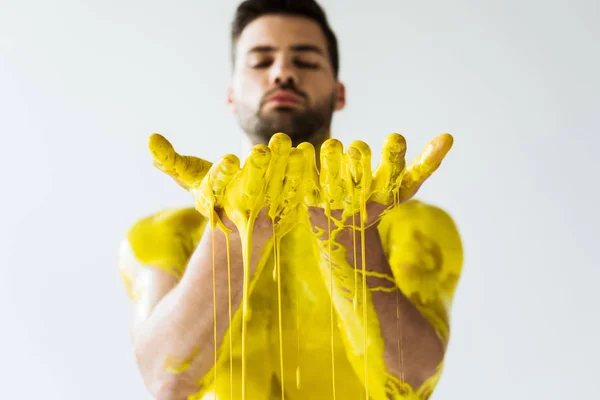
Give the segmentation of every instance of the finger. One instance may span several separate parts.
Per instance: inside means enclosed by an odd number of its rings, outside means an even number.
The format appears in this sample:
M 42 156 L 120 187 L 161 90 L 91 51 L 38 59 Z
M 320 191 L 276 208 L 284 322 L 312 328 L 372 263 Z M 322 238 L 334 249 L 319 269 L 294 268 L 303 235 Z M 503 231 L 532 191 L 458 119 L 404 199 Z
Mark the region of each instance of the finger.
M 344 212 L 341 219 L 344 221 L 349 217 L 362 210 L 370 194 L 372 178 L 371 163 L 371 151 L 369 146 L 365 143 L 361 141 L 354 141 L 348 147 L 346 151 L 346 158 L 347 174 L 345 178 L 346 195 Z
M 305 171 L 303 177 L 303 182 L 302 189 L 308 206 L 320 206 L 321 204 L 319 177 L 317 170 L 315 152 L 314 146 L 308 142 L 303 142 L 296 147 L 303 152 Z
M 232 154 L 230 154 L 222 157 L 219 161 L 212 165 L 212 166 L 205 177 L 200 184 L 192 187 L 192 190 L 197 187 L 207 187 L 214 196 L 216 201 L 219 202 L 222 198 L 226 188 L 233 178 L 240 170 L 240 162 L 238 157 Z
M 216 169 L 215 167 L 214 173 L 210 173 L 213 169 L 212 167 L 210 172 L 209 170 L 210 179 L 217 202 L 221 201 L 222 198 L 226 189 L 233 178 L 240 170 L 240 161 L 238 157 L 232 154 L 230 154 L 221 158 Z
M 406 140 L 402 135 L 396 133 L 388 135 L 384 143 L 382 151 L 381 160 L 375 172 L 373 187 L 373 194 L 371 200 L 387 205 L 391 203 L 393 199 L 393 194 L 398 188 L 402 175 L 405 170 L 406 163 L 405 159 L 406 149 Z
M 285 175 L 288 156 L 292 148 L 292 141 L 288 135 L 281 133 L 277 133 L 270 138 L 269 147 L 271 151 L 271 160 L 266 181 L 267 185 L 265 199 L 267 204 L 271 204 L 270 215 L 273 219 L 275 217 L 276 201 L 280 196 L 283 184 L 283 180 Z
M 271 150 L 265 145 L 261 144 L 253 147 L 249 155 L 246 160 L 242 169 L 238 176 L 237 182 L 232 183 L 233 187 L 231 193 L 231 198 L 228 194 L 227 198 L 232 201 L 241 202 L 235 206 L 248 210 L 260 205 L 255 204 L 257 200 L 264 192 L 265 187 L 264 182 L 271 158 Z
M 196 208 L 205 216 L 210 216 L 216 205 L 223 206 L 222 203 L 225 190 L 234 177 L 240 169 L 238 157 L 231 154 L 223 157 L 211 167 L 207 174 L 200 184 L 193 186 L 191 190 L 195 199 Z
M 352 142 L 348 147 L 346 152 L 349 169 L 349 179 L 355 188 L 364 193 L 371 189 L 372 179 L 373 179 L 371 165 L 371 149 L 365 142 L 358 140 Z
M 298 149 L 292 149 L 289 155 L 288 161 L 285 172 L 285 177 L 281 195 L 281 205 L 284 212 L 295 207 L 299 203 L 302 192 L 299 190 L 305 173 L 305 156 L 302 150 Z
M 155 133 L 150 136 L 149 141 L 149 146 L 153 159 L 153 164 L 159 169 L 173 178 L 179 185 L 188 190 L 194 185 L 200 183 L 210 168 L 212 164 L 209 162 L 199 158 L 191 156 L 183 156 L 177 153 L 169 141 L 161 135 Z
M 343 205 L 345 192 L 344 187 L 343 172 L 342 168 L 343 164 L 343 147 L 341 142 L 336 139 L 329 139 L 322 144 L 320 157 L 321 159 L 321 168 L 319 177 L 323 198 L 327 206 L 331 209 L 342 209 Z
M 400 185 L 399 194 L 400 201 L 403 202 L 413 197 L 421 186 L 439 167 L 444 158 L 453 145 L 453 137 L 447 133 L 438 136 L 431 141 L 420 155 L 407 166 L 406 171 L 403 177 Z

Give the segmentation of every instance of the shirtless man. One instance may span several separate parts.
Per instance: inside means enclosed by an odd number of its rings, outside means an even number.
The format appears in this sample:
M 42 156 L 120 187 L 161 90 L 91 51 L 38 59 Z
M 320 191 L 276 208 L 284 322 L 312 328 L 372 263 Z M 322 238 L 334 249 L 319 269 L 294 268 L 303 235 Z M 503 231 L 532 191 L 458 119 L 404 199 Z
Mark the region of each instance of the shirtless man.
M 452 143 L 450 135 L 439 135 L 409 167 L 393 197 L 394 182 L 404 168 L 405 141 L 400 135 L 390 135 L 385 143 L 380 166 L 371 176 L 369 147 L 358 141 L 345 148 L 329 135 L 333 112 L 343 108 L 346 96 L 344 86 L 338 79 L 338 52 L 336 39 L 321 8 L 312 0 L 247 0 L 238 7 L 232 27 L 233 72 L 227 100 L 253 147 L 244 164 L 231 154 L 212 164 L 197 158 L 178 155 L 164 138 L 153 134 L 150 143 L 155 165 L 192 193 L 196 207 L 158 212 L 136 221 L 123 242 L 119 266 L 134 307 L 133 347 L 146 388 L 159 400 L 224 399 L 424 399 L 430 396 L 440 376 L 448 340 L 450 304 L 463 266 L 460 236 L 451 218 L 442 209 L 411 199 L 423 182 L 436 170 Z M 340 198 L 349 178 L 370 189 L 362 237 L 359 206 L 345 213 L 346 225 L 331 234 L 332 224 L 325 215 L 329 206 L 338 220 L 349 205 Z M 249 268 L 244 272 L 242 238 L 249 236 Z M 243 229 L 254 209 L 257 213 L 252 232 L 245 236 Z M 308 183 L 313 183 L 315 196 L 298 197 Z M 229 233 L 209 228 L 211 214 Z M 334 173 L 353 160 L 348 177 Z

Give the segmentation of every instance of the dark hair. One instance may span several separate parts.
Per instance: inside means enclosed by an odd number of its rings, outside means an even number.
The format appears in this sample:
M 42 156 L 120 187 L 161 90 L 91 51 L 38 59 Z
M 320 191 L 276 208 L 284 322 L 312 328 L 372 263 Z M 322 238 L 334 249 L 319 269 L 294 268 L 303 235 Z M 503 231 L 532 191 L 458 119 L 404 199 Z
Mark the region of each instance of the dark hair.
M 270 14 L 279 14 L 305 17 L 314 21 L 320 26 L 326 38 L 329 56 L 336 79 L 339 73 L 339 62 L 338 45 L 336 36 L 329 25 L 325 12 L 319 4 L 314 0 L 244 0 L 238 7 L 235 13 L 231 28 L 232 60 L 235 63 L 237 40 L 246 26 L 259 17 Z

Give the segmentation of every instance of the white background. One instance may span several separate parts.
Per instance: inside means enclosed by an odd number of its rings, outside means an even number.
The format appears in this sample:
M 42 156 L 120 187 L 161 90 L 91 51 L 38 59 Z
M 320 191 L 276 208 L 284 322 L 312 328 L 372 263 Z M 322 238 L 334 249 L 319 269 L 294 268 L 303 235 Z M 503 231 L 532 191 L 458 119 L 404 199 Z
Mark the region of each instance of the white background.
M 456 143 L 440 170 L 421 190 L 419 197 L 447 209 L 456 220 L 465 242 L 465 265 L 452 316 L 452 336 L 445 372 L 434 399 L 596 399 L 600 355 L 598 231 L 599 218 L 598 173 L 600 98 L 600 7 L 596 1 L 472 1 L 322 0 L 340 40 L 341 77 L 348 87 L 348 108 L 334 117 L 334 135 L 346 143 L 357 138 L 367 141 L 377 155 L 386 134 L 400 131 L 407 139 L 412 159 L 433 136 L 445 132 L 453 133 Z M 229 25 L 237 1 L 44 1 L 0 0 L 0 236 L 0 399 L 91 400 L 149 398 L 134 363 L 128 335 L 129 304 L 116 269 L 117 245 L 133 221 L 161 208 L 190 204 L 188 194 L 151 166 L 146 138 L 153 132 L 163 133 L 180 151 L 214 161 L 225 153 L 241 154 L 241 132 L 224 104 L 229 75 Z

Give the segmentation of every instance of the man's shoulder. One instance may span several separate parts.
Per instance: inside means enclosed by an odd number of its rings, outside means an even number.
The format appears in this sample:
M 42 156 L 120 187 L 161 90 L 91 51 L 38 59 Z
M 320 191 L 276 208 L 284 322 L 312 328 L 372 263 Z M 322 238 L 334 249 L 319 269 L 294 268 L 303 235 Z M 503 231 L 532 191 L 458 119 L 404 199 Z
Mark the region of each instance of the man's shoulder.
M 404 257 L 415 256 L 424 252 L 439 252 L 447 262 L 451 262 L 456 273 L 462 265 L 463 247 L 461 236 L 457 224 L 449 212 L 438 206 L 418 200 L 410 200 L 392 209 L 383 216 L 378 228 L 384 247 L 390 251 L 396 251 Z
M 184 267 L 195 248 L 208 221 L 194 207 L 175 208 L 163 209 L 143 217 L 134 222 L 127 232 L 126 242 L 135 258 L 143 264 L 171 270 L 180 270 Z
M 458 282 L 462 272 L 463 262 L 463 245 L 457 225 L 449 213 L 440 207 L 417 200 L 411 200 L 393 209 L 382 218 L 379 229 L 383 247 L 401 289 L 420 309 L 437 329 L 439 334 L 446 340 L 448 335 L 447 327 L 448 323 L 447 317 Z

